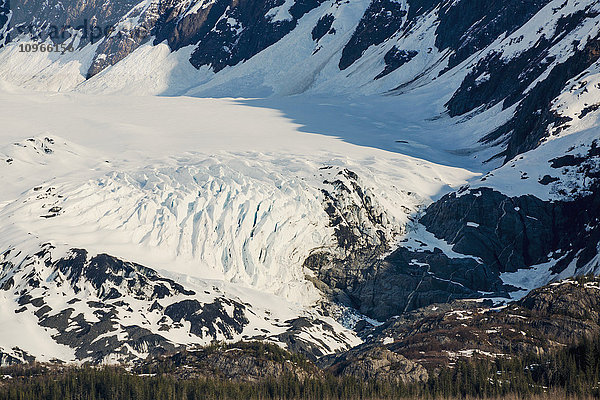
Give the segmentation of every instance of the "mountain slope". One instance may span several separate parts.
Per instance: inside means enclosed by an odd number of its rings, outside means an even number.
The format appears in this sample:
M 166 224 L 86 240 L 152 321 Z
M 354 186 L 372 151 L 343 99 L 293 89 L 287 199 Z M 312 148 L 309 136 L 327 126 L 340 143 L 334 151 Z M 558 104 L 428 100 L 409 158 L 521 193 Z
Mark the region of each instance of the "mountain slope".
M 0 6 L 0 25 L 6 34 L 0 52 L 0 80 L 6 105 L 0 112 L 4 132 L 0 171 L 6 188 L 0 201 L 3 300 L 11 311 L 6 324 L 23 323 L 53 345 L 51 357 L 23 343 L 0 342 L 7 356 L 110 361 L 146 357 L 150 343 L 166 353 L 182 346 L 249 337 L 273 341 L 316 358 L 358 344 L 356 322 L 373 326 L 423 307 L 459 299 L 517 300 L 537 287 L 565 277 L 599 272 L 598 152 L 600 100 L 600 6 L 594 1 L 535 0 L 502 2 L 413 0 L 333 1 L 116 1 L 107 3 L 62 1 L 58 9 L 36 0 L 12 9 Z M 40 41 L 71 44 L 73 52 L 22 52 L 22 46 Z M 155 320 L 127 321 L 148 311 Z M 94 345 L 100 339 L 107 343 L 104 353 Z M 82 303 L 81 292 L 94 299 Z

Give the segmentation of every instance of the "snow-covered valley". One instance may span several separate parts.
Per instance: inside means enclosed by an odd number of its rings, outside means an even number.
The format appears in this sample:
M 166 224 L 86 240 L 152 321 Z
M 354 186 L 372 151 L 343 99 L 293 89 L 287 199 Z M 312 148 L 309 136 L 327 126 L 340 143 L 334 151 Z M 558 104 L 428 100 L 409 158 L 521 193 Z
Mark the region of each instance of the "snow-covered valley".
M 235 338 L 280 334 L 286 327 L 264 321 L 266 313 L 281 322 L 308 315 L 325 319 L 312 309 L 322 299 L 319 291 L 304 276 L 311 273 L 302 264 L 313 251 L 327 249 L 340 253 L 331 220 L 325 209 L 325 193 L 336 193 L 336 181 L 343 179 L 352 187 L 342 171 L 354 172 L 361 191 L 371 203 L 366 211 L 361 198 L 350 196 L 340 198 L 345 218 L 353 218 L 361 236 L 380 241 L 378 229 L 390 244 L 400 240 L 417 211 L 443 193 L 457 188 L 478 174 L 467 169 L 442 165 L 390 151 L 349 143 L 341 138 L 304 132 L 301 126 L 273 109 L 245 105 L 246 100 L 110 96 L 19 91 L 2 93 L 7 105 L 0 113 L 3 126 L 0 175 L 4 183 L 0 213 L 3 260 L 2 282 L 28 280 L 19 277 L 39 275 L 43 291 L 19 284 L 3 294 L 6 307 L 17 304 L 24 293 L 40 291 L 40 297 L 55 299 L 52 310 L 66 310 L 73 294 L 58 295 L 57 283 L 67 275 L 31 261 L 31 255 L 48 248 L 47 257 L 55 260 L 70 256 L 72 249 L 85 249 L 91 257 L 102 253 L 148 267 L 198 293 L 211 293 L 198 297 L 205 304 L 219 295 L 210 288 L 217 288 L 223 296 L 251 305 L 256 316 Z M 3 313 L 4 349 L 19 348 L 40 359 L 74 359 L 68 352 L 28 349 L 27 338 L 14 336 L 34 308 L 18 314 Z M 359 340 L 329 317 L 328 321 L 341 333 L 324 353 Z M 228 336 L 192 338 L 162 335 L 174 343 L 203 343 Z M 365 213 L 377 211 L 383 218 L 376 227 Z M 143 304 L 130 311 L 132 320 L 144 313 Z M 338 117 L 323 110 L 320 123 L 333 124 L 326 119 Z M 101 293 L 89 288 L 86 297 L 102 300 Z

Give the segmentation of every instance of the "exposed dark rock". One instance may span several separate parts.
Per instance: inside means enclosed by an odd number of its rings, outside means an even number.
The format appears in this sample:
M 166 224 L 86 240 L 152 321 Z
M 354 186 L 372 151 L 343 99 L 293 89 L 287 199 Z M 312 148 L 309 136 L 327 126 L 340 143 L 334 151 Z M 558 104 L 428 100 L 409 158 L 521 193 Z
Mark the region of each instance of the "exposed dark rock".
M 341 58 L 339 62 L 339 69 L 344 70 L 360 58 L 366 49 L 372 45 L 377 45 L 385 41 L 402 27 L 405 22 L 406 11 L 401 3 L 390 0 L 373 0 L 365 12 L 352 37 L 342 51 Z
M 374 78 L 379 79 L 388 74 L 394 71 L 414 58 L 418 53 L 418 51 L 412 50 L 401 50 L 394 46 L 384 55 L 385 67 L 383 71 Z
M 575 260 L 575 273 L 587 272 L 582 268 L 597 256 L 597 244 L 600 240 L 600 221 L 597 183 L 585 189 L 572 189 L 579 194 L 560 201 L 544 201 L 532 195 L 510 197 L 488 188 L 473 189 L 446 195 L 428 207 L 419 222 L 437 237 L 450 244 L 454 252 L 466 255 L 461 258 L 451 258 L 438 249 L 410 249 L 401 247 L 381 260 L 382 250 L 377 252 L 377 244 L 366 245 L 353 235 L 353 228 L 340 223 L 349 219 L 340 217 L 334 196 L 327 196 L 327 209 L 334 227 L 339 225 L 335 232 L 340 248 L 351 249 L 348 256 L 322 251 L 314 252 L 305 262 L 304 266 L 315 272 L 316 278 L 312 278 L 316 286 L 336 301 L 355 308 L 365 315 L 381 320 L 435 303 L 447 302 L 455 299 L 476 298 L 484 296 L 508 297 L 508 293 L 518 289 L 501 283 L 500 274 L 534 266 L 554 260 L 553 273 L 561 273 Z M 589 183 L 599 179 L 597 146 L 593 143 L 582 155 L 571 154 L 549 161 L 556 168 L 570 168 L 587 177 L 582 180 Z M 341 180 L 333 184 L 347 195 L 352 191 L 350 184 Z M 542 178 L 539 184 L 559 184 L 565 186 L 563 182 L 550 178 Z M 380 241 L 379 249 L 386 249 L 385 241 Z
M 329 255 L 323 253 L 315 254 L 305 261 L 305 266 L 314 270 L 323 286 L 317 285 L 323 291 L 330 294 L 336 301 L 354 307 L 367 316 L 380 320 L 384 320 L 393 316 L 431 304 L 465 298 L 477 298 L 482 296 L 482 292 L 494 293 L 498 296 L 506 296 L 510 289 L 502 284 L 497 270 L 479 262 L 472 258 L 450 258 L 438 249 L 431 251 L 412 251 L 401 247 L 384 259 L 358 260 L 353 261 L 329 258 Z
M 237 2 L 226 0 L 218 0 L 213 5 L 199 13 L 188 15 L 176 24 L 168 25 L 158 31 L 156 42 L 167 39 L 171 48 L 175 50 L 185 45 L 195 43 L 197 47 L 189 61 L 197 68 L 207 64 L 216 72 L 227 66 L 232 66 L 248 59 L 278 41 L 295 27 L 299 18 L 309 11 L 321 4 L 323 0 L 298 0 L 289 9 L 291 20 L 274 21 L 272 16 L 267 15 L 271 9 L 284 3 L 282 0 L 260 2 L 253 0 L 244 0 Z M 231 26 L 231 20 L 236 22 Z
M 581 112 L 578 116 L 579 119 L 583 119 L 586 115 L 600 109 L 600 103 L 596 103 L 585 107 L 581 110 Z
M 482 296 L 481 292 L 494 293 L 498 296 L 506 296 L 510 288 L 504 286 L 499 278 L 499 268 L 482 263 L 471 257 L 449 258 L 440 249 L 413 251 L 401 247 L 383 259 L 382 255 L 389 250 L 387 227 L 388 219 L 375 202 L 374 197 L 364 192 L 356 174 L 347 170 L 327 170 L 332 176 L 324 182 L 332 186 L 332 190 L 323 190 L 325 210 L 329 216 L 339 251 L 317 250 L 304 261 L 304 266 L 315 273 L 315 277 L 309 277 L 317 287 L 335 301 L 357 309 L 365 315 L 381 320 L 430 304 L 465 298 L 477 298 Z M 357 218 L 356 215 L 366 215 L 368 220 Z
M 392 352 L 385 347 L 369 345 L 356 348 L 344 353 L 338 357 L 328 360 L 331 365 L 328 370 L 339 376 L 350 376 L 364 380 L 389 381 L 402 382 L 407 383 L 411 382 L 426 381 L 428 377 L 428 372 L 424 367 L 417 363 L 409 360 L 400 354 Z
M 533 87 L 519 105 L 513 118 L 508 122 L 487 136 L 484 141 L 491 142 L 503 138 L 507 138 L 507 148 L 501 155 L 505 157 L 505 161 L 512 159 L 516 155 L 532 149 L 538 146 L 542 138 L 547 136 L 550 125 L 557 127 L 568 122 L 566 118 L 558 116 L 552 109 L 552 102 L 562 91 L 568 81 L 582 72 L 600 58 L 600 35 L 586 42 L 583 50 L 578 50 L 575 43 L 574 54 L 564 62 L 553 67 L 548 76 Z
M 331 176 L 323 181 L 324 185 L 328 185 L 331 189 L 321 189 L 324 197 L 324 208 L 330 219 L 330 224 L 334 229 L 334 234 L 339 247 L 347 256 L 355 256 L 359 253 L 363 253 L 367 257 L 378 255 L 388 247 L 386 232 L 389 228 L 387 216 L 384 209 L 378 205 L 372 193 L 364 189 L 365 185 L 360 180 L 356 173 L 347 169 L 335 169 L 330 172 Z
M 412 251 L 400 248 L 382 261 L 376 262 L 363 278 L 346 290 L 349 297 L 360 312 L 373 318 L 381 320 L 435 303 L 446 302 L 457 299 L 482 297 L 482 292 L 493 293 L 497 296 L 507 296 L 508 288 L 504 287 L 495 270 L 470 258 L 449 258 L 438 249 L 431 251 Z
M 313 40 L 318 42 L 324 36 L 329 33 L 331 34 L 335 33 L 335 29 L 331 28 L 332 25 L 335 19 L 332 14 L 327 14 L 320 18 L 316 25 L 313 29 L 311 33 Z
M 586 160 L 585 157 L 577 156 L 571 154 L 569 155 L 562 156 L 550 160 L 551 166 L 553 168 L 560 168 L 568 166 L 576 166 L 580 164 Z
M 453 53 L 450 58 L 448 68 L 452 68 L 480 50 L 488 46 L 498 37 L 504 33 L 508 35 L 512 34 L 546 5 L 551 2 L 548 0 L 511 0 L 499 2 L 483 2 L 476 0 L 462 0 L 458 2 L 449 1 L 441 3 L 439 16 L 440 22 L 436 31 L 436 47 L 441 50 L 452 49 Z
M 550 176 L 551 175 L 546 175 L 539 180 L 539 183 L 543 185 L 547 185 L 549 184 L 560 180 L 559 178 Z
M 73 249 L 69 257 L 61 259 L 56 262 L 56 268 L 64 275 L 74 288 L 76 292 L 80 290 L 79 281 L 90 282 L 97 291 L 99 297 L 106 300 L 115 298 L 119 296 L 118 288 L 122 288 L 136 298 L 145 300 L 162 299 L 169 295 L 184 294 L 188 295 L 195 294 L 172 280 L 163 278 L 151 269 L 134 263 L 126 262 L 106 254 L 100 254 L 89 259 L 85 250 Z
M 138 24 L 130 29 L 121 28 L 116 34 L 110 35 L 101 42 L 97 49 L 93 62 L 88 71 L 87 76 L 88 78 L 93 76 L 108 66 L 115 64 L 124 58 L 142 44 L 146 42 L 153 34 L 158 37 L 162 27 L 169 26 L 179 19 L 182 13 L 186 11 L 188 4 L 180 0 L 164 0 L 151 2 L 148 7 L 135 10 L 128 17 L 138 17 Z
M 170 305 L 165 308 L 164 314 L 168 316 L 175 322 L 179 322 L 182 320 L 190 321 L 191 325 L 190 332 L 201 337 L 209 336 L 215 338 L 220 334 L 226 339 L 232 340 L 235 334 L 240 334 L 243 330 L 244 326 L 249 322 L 245 315 L 245 306 L 235 301 L 224 298 L 217 298 L 212 303 L 202 304 L 196 300 L 184 300 Z M 226 311 L 226 306 L 233 307 L 232 316 Z
M 458 195 L 452 192 L 430 206 L 420 221 L 437 237 L 443 239 L 453 246 L 453 251 L 479 257 L 488 268 L 502 272 L 513 272 L 519 269 L 550 261 L 549 253 L 557 261 L 552 271 L 560 272 L 566 268 L 573 259 L 577 259 L 576 267 L 581 267 L 589 262 L 597 253 L 596 245 L 600 240 L 600 232 L 597 228 L 600 220 L 600 198 L 596 189 L 590 193 L 569 201 L 543 201 L 531 195 L 509 197 L 488 188 L 480 188 Z M 476 229 L 468 225 L 477 224 Z
M 547 56 L 547 49 L 550 42 L 543 37 L 536 45 L 526 50 L 518 56 L 507 61 L 502 61 L 503 53 L 493 53 L 480 61 L 464 79 L 458 89 L 446 104 L 451 116 L 457 116 L 473 110 L 479 107 L 490 107 L 502 101 L 504 108 L 509 107 L 522 98 L 522 93 L 548 66 L 553 60 Z M 506 79 L 507 76 L 516 77 L 515 79 Z
M 11 350 L 11 354 L 7 353 L 0 347 L 0 367 L 4 367 L 26 363 L 31 363 L 36 359 L 30 355 L 26 352 L 16 347 Z

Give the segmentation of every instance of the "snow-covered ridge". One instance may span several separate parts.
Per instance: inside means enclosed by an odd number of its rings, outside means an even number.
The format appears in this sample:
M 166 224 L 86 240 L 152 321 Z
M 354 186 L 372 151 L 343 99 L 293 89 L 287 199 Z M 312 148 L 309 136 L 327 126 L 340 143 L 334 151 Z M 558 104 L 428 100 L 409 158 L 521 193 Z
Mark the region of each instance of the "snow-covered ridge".
M 323 355 L 360 343 L 359 339 L 330 318 L 321 316 L 317 313 L 279 300 L 272 295 L 216 281 L 186 279 L 183 285 L 162 276 L 150 268 L 118 259 L 106 254 L 91 256 L 85 250 L 71 249 L 65 254 L 48 243 L 27 254 L 17 248 L 11 248 L 0 254 L 0 301 L 4 311 L 0 317 L 0 349 L 5 363 L 35 359 L 45 361 L 58 360 L 70 362 L 89 361 L 95 363 L 129 362 L 166 351 L 173 351 L 183 346 L 205 345 L 213 341 L 235 341 L 243 339 L 258 338 L 278 343 L 285 348 L 288 344 L 286 337 L 297 335 L 300 341 L 308 341 L 311 356 Z M 305 322 L 298 327 L 293 322 L 301 318 Z

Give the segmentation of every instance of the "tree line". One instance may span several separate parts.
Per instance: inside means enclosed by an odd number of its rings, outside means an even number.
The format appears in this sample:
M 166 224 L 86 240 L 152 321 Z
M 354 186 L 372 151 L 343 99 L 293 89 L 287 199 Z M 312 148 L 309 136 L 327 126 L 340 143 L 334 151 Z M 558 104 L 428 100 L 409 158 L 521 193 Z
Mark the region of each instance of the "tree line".
M 579 398 L 600 398 L 600 335 L 552 354 L 490 359 L 461 359 L 454 364 L 440 369 L 425 382 L 405 384 L 399 382 L 377 381 L 364 381 L 351 377 L 337 377 L 327 373 L 320 377 L 302 379 L 290 374 L 277 379 L 272 378 L 257 382 L 239 382 L 215 378 L 178 379 L 168 374 L 158 374 L 154 376 L 143 376 L 134 374 L 121 367 L 74 367 L 52 368 L 45 366 L 17 366 L 2 368 L 0 373 L 5 376 L 0 382 L 0 400 L 140 400 L 251 399 L 388 399 L 525 398 L 565 399 L 569 396 Z

